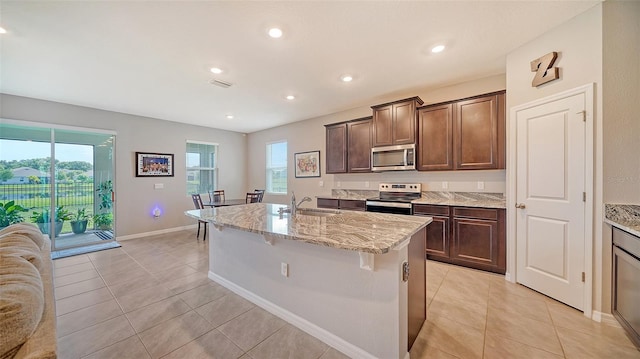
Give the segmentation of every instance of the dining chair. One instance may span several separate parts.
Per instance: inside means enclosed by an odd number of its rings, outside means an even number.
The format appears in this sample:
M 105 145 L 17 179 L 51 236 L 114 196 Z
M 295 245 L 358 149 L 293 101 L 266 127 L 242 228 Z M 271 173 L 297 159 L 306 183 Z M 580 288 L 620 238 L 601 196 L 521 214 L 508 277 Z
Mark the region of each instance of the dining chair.
M 197 209 L 204 209 L 203 203 L 200 194 L 192 194 L 192 199 L 196 210 Z M 199 238 L 200 228 L 201 224 L 204 224 L 204 228 L 203 241 L 207 240 L 206 239 L 208 221 L 198 220 L 198 225 L 197 236 L 195 237 Z
M 225 191 L 223 190 L 216 190 L 212 191 L 208 191 L 209 195 L 210 202 L 221 202 L 225 200 Z
M 263 200 L 264 195 L 265 191 L 264 189 L 254 189 L 254 193 L 259 193 L 260 195 L 259 201 L 257 202 L 262 202 Z
M 261 197 L 260 193 L 247 193 L 246 196 L 246 203 L 256 203 L 260 202 Z

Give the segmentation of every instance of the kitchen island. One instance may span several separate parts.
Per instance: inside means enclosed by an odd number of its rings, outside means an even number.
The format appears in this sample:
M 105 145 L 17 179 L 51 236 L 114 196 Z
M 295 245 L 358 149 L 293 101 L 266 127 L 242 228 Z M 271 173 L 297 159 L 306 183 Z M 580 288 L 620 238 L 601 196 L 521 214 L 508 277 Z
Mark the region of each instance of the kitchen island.
M 294 215 L 280 212 L 283 205 L 260 203 L 229 207 L 187 211 L 187 216 L 211 222 L 209 250 L 209 278 L 320 339 L 351 357 L 366 358 L 409 358 L 408 350 L 426 318 L 424 246 L 427 226 L 432 218 L 349 211 L 300 210 Z M 409 263 L 410 275 L 408 282 L 403 280 L 403 263 Z

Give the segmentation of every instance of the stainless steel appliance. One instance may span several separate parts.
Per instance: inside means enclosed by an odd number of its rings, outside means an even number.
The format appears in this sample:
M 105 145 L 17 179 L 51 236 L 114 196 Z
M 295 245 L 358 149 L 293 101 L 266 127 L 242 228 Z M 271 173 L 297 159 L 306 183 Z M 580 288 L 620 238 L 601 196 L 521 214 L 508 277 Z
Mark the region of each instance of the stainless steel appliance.
M 368 199 L 366 201 L 366 211 L 373 212 L 377 212 L 397 214 L 403 214 L 412 215 L 412 201 L 421 197 L 421 184 L 417 183 L 403 184 L 395 183 L 381 183 L 379 186 L 379 197 Z
M 640 238 L 614 227 L 613 230 L 613 259 L 612 310 L 613 314 L 625 329 L 638 348 L 640 348 L 640 242 Z
M 378 147 L 372 148 L 371 159 L 372 166 L 371 170 L 377 172 L 384 171 L 415 170 L 415 156 L 416 158 L 415 144 L 409 144 L 407 145 L 402 145 Z

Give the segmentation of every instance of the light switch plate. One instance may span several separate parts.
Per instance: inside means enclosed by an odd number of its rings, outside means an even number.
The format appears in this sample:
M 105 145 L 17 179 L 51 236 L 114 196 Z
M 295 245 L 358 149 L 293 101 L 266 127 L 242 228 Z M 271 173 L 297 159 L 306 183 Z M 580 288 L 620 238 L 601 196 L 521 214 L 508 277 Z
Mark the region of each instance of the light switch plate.
M 369 181 L 365 181 L 364 184 L 365 188 L 369 188 L 370 187 L 370 183 Z
M 324 181 L 319 181 L 319 187 L 323 187 L 324 185 Z
M 154 185 L 154 189 L 162 189 L 164 188 L 164 184 L 162 183 L 157 183 L 155 184 Z
M 477 189 L 482 190 L 485 188 L 484 183 L 483 181 L 478 181 L 477 184 Z
M 447 181 L 443 181 L 442 184 L 442 188 L 444 189 L 448 189 L 448 183 Z
M 337 188 L 341 187 L 341 182 L 339 181 L 336 182 L 336 187 L 339 187 Z

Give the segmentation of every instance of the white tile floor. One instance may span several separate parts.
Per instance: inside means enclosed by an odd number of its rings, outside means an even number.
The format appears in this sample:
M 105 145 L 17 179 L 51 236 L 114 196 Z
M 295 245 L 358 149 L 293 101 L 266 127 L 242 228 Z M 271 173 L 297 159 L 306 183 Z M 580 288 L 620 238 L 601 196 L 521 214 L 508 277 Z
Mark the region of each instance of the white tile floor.
M 123 248 L 54 260 L 58 324 L 58 354 L 60 358 L 314 358 L 345 358 L 341 353 L 211 281 L 206 276 L 208 268 L 208 243 L 196 240 L 193 230 L 120 242 Z M 636 350 L 621 329 L 590 321 L 577 311 L 521 286 L 505 282 L 502 276 L 428 261 L 427 271 L 428 319 L 411 352 L 411 358 L 640 358 L 640 352 Z

